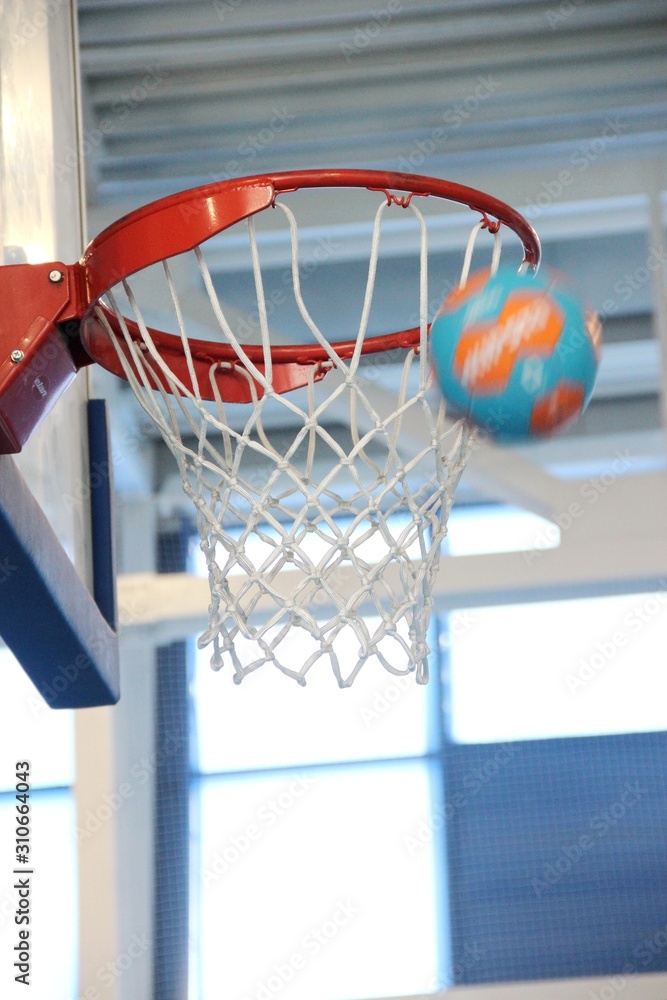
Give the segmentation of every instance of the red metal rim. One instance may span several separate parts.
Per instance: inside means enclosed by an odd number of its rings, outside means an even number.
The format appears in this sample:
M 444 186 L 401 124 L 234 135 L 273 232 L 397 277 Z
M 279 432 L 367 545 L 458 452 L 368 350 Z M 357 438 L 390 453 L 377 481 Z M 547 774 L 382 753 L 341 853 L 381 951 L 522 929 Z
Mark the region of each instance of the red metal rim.
M 275 364 L 293 363 L 304 366 L 316 365 L 330 360 L 330 354 L 318 343 L 279 345 L 271 348 L 271 357 Z M 239 356 L 233 345 L 189 338 L 188 343 L 192 357 L 208 365 L 219 363 L 240 364 Z M 416 327 L 394 333 L 368 338 L 361 353 L 369 354 L 382 352 L 394 349 L 411 349 L 419 342 L 420 329 Z M 183 355 L 183 346 L 180 336 L 146 328 L 159 353 L 171 356 Z M 108 334 L 97 316 L 88 313 L 85 321 L 87 338 L 105 337 L 108 341 Z M 120 341 L 123 337 L 123 332 L 114 312 L 100 302 L 97 308 L 103 313 L 106 322 Z M 353 356 L 357 343 L 355 338 L 331 344 L 338 356 L 345 360 Z M 265 360 L 264 348 L 261 344 L 243 345 L 244 352 L 253 364 L 263 364 Z M 124 322 L 130 337 L 138 343 L 143 339 L 138 324 L 125 318 Z
M 188 343 L 199 394 L 203 399 L 214 400 L 216 396 L 211 384 L 211 373 L 214 367 L 218 393 L 225 402 L 247 403 L 261 397 L 264 391 L 258 383 L 252 390 L 243 362 L 232 345 L 191 339 Z M 276 345 L 270 350 L 273 369 L 272 386 L 275 392 L 283 393 L 322 379 L 331 366 L 330 354 L 320 344 Z M 81 334 L 88 353 L 98 364 L 119 377 L 126 378 L 125 370 L 109 333 L 110 329 L 117 345 L 132 366 L 131 357 L 120 323 L 114 313 L 100 302 L 95 311 L 89 310 L 82 323 Z M 190 369 L 186 361 L 180 337 L 149 328 L 148 332 L 163 361 L 180 382 L 193 391 Z M 370 354 L 396 349 L 413 350 L 420 342 L 420 328 L 413 328 L 396 333 L 370 338 L 363 344 L 363 353 Z M 262 345 L 245 345 L 244 350 L 249 361 L 264 375 L 266 359 Z M 332 345 L 338 357 L 345 361 L 354 355 L 356 340 L 346 340 Z M 130 338 L 142 346 L 142 334 L 136 323 L 125 318 L 124 325 Z M 161 375 L 154 362 L 151 366 L 154 388 L 158 381 L 166 391 L 171 391 L 169 381 Z
M 271 206 L 279 194 L 306 188 L 363 188 L 384 193 L 389 200 L 406 207 L 413 196 L 432 196 L 460 204 L 480 213 L 482 221 L 493 231 L 499 223 L 507 225 L 522 242 L 525 262 L 535 269 L 540 261 L 540 241 L 531 224 L 518 212 L 503 202 L 481 191 L 441 179 L 395 172 L 340 169 L 296 171 L 253 176 L 214 183 L 176 194 L 149 204 L 119 220 L 96 237 L 87 248 L 79 265 L 81 278 L 85 284 L 85 298 L 92 308 L 105 293 L 124 278 L 165 259 L 188 251 L 238 222 Z M 89 308 L 82 324 L 82 340 L 87 351 L 95 361 L 124 377 L 113 345 L 108 344 L 108 335 Z M 326 352 L 319 346 L 283 345 L 270 348 L 274 364 L 301 364 L 302 357 L 310 366 L 326 359 Z M 366 338 L 362 353 L 370 353 L 397 348 L 413 348 L 419 344 L 419 329 Z M 205 363 L 239 363 L 232 346 L 193 340 L 190 344 L 193 357 Z M 183 354 L 180 337 L 155 331 L 155 342 L 173 358 Z M 333 349 L 343 357 L 350 356 L 355 341 L 332 343 Z M 260 360 L 261 347 L 246 348 L 251 361 Z M 141 336 L 135 325 L 128 323 L 130 335 L 138 340 Z

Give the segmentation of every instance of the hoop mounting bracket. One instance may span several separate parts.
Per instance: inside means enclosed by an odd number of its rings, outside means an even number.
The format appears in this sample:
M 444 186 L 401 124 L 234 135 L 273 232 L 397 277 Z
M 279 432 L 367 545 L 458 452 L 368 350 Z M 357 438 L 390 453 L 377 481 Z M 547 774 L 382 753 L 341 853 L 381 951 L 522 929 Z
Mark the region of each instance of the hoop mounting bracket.
M 69 384 L 79 369 L 91 361 L 81 347 L 78 337 L 81 302 L 78 265 L 66 266 L 58 261 L 42 264 L 19 264 L 0 267 L 0 449 L 0 454 L 17 453 Z

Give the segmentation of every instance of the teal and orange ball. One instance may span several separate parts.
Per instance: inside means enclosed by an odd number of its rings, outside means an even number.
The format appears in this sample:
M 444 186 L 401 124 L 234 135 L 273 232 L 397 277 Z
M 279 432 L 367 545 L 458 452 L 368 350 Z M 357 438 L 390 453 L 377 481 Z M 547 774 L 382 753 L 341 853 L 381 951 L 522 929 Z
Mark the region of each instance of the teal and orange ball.
M 450 410 L 499 439 L 516 439 L 547 436 L 575 422 L 587 406 L 593 391 L 601 352 L 601 328 L 597 316 L 586 305 L 576 288 L 559 272 L 545 268 L 520 274 L 509 267 L 500 267 L 494 276 L 489 269 L 472 275 L 464 287 L 448 295 L 430 330 L 431 353 L 439 384 Z

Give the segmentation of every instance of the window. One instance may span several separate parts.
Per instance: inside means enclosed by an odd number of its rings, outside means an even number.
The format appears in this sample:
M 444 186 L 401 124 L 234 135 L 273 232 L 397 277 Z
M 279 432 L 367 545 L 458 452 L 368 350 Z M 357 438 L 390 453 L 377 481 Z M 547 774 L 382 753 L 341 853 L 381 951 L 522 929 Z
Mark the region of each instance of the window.
M 460 556 L 500 552 L 541 550 L 558 547 L 560 543 L 560 530 L 556 525 L 536 515 L 511 505 L 472 505 L 452 508 L 448 524 L 448 533 L 445 540 L 444 548 L 449 555 Z
M 23 877 L 13 874 L 12 860 L 16 855 L 16 787 L 15 766 L 18 759 L 30 762 L 30 862 L 34 889 L 30 944 L 41 959 L 32 965 L 31 984 L 36 995 L 51 998 L 57 985 L 58 996 L 75 996 L 77 987 L 77 889 L 76 866 L 77 818 L 71 786 L 74 779 L 74 750 L 73 713 L 69 711 L 51 711 L 6 648 L 0 651 L 0 666 L 3 676 L 3 698 L 0 704 L 0 852 L 4 862 L 0 879 L 0 941 L 4 956 L 11 956 L 18 939 L 14 916 L 17 904 L 16 879 Z
M 456 633 L 451 637 L 449 661 L 452 740 L 462 743 L 491 743 L 516 740 L 647 732 L 667 729 L 667 705 L 664 670 L 667 641 L 667 588 L 648 593 L 481 608 L 462 609 L 454 618 Z
M 663 889 L 667 868 L 664 836 L 667 829 L 667 712 L 664 695 L 664 651 L 667 645 L 667 594 L 660 588 L 651 593 L 461 610 L 449 618 L 449 628 L 441 634 L 449 695 L 444 759 L 451 924 L 454 951 L 469 956 L 460 981 L 468 983 L 665 971 L 667 952 L 656 943 L 665 940 L 667 913 Z
M 198 758 L 192 789 L 195 826 L 201 831 L 194 868 L 193 917 L 201 944 L 198 997 L 216 993 L 251 998 L 278 992 L 289 998 L 353 998 L 432 991 L 440 981 L 442 969 L 440 869 L 443 851 L 440 832 L 433 830 L 417 851 L 407 846 L 430 822 L 441 779 L 441 769 L 435 762 L 436 735 L 431 724 L 434 688 L 417 687 L 413 678 L 396 678 L 378 670 L 374 675 L 360 674 L 352 688 L 340 692 L 329 672 L 313 673 L 305 690 L 270 669 L 232 691 L 229 677 L 211 674 L 207 654 L 199 654 L 194 677 Z
M 230 673 L 210 671 L 207 650 L 197 654 L 192 686 L 194 761 L 191 782 L 191 937 L 197 948 L 191 971 L 193 996 L 203 1000 L 213 992 L 250 999 L 354 998 L 431 993 L 447 985 L 667 970 L 667 949 L 646 949 L 667 926 L 663 887 L 667 871 L 667 752 L 661 670 L 667 638 L 667 598 L 661 589 L 653 593 L 464 609 L 433 618 L 431 684 L 419 688 L 412 678 L 395 678 L 369 663 L 349 689 L 339 692 L 329 671 L 311 671 L 305 690 L 268 668 L 233 688 Z M 560 544 L 540 519 L 489 507 L 455 514 L 448 542 L 451 555 L 502 547 L 508 551 Z

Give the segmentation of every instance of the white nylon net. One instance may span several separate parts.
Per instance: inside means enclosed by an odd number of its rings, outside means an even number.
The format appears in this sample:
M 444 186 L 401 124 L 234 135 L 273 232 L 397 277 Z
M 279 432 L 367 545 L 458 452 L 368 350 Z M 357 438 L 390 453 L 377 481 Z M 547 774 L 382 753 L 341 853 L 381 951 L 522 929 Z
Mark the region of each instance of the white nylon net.
M 298 230 L 293 212 L 280 203 L 290 228 L 292 285 L 298 309 L 314 340 L 326 350 L 328 373 L 322 381 L 282 395 L 273 390 L 268 316 L 254 220 L 247 223 L 265 367 L 261 372 L 248 357 L 222 307 L 200 247 L 193 251 L 223 340 L 232 345 L 246 372 L 254 403 L 242 427 L 217 391 L 213 364 L 209 375 L 216 397 L 215 405 L 202 400 L 193 369 L 184 312 L 167 260 L 162 265 L 190 373 L 189 385 L 176 378 L 157 350 L 128 280 L 105 296 L 116 313 L 131 359 L 121 350 L 101 309 L 97 317 L 105 324 L 134 393 L 177 460 L 184 490 L 196 508 L 197 527 L 210 581 L 209 625 L 197 641 L 200 648 L 212 645 L 212 667 L 230 666 L 236 683 L 262 666 L 271 665 L 305 685 L 307 673 L 322 661 L 329 664 L 340 686 L 349 686 L 364 664 L 375 661 L 397 676 L 414 672 L 419 683 L 428 681 L 428 635 L 433 591 L 452 500 L 472 442 L 466 424 L 446 420 L 444 403 L 433 387 L 427 345 L 427 226 L 417 207 L 409 203 L 420 227 L 420 349 L 404 351 L 399 384 L 378 386 L 379 354 L 368 368 L 361 355 L 373 296 L 383 213 L 388 203 L 383 201 L 375 217 L 364 303 L 352 358 L 340 358 L 308 312 L 301 293 Z M 142 331 L 140 347 L 130 337 L 123 313 Z M 267 413 L 276 427 L 276 410 L 284 415 L 280 436 L 265 427 Z M 341 413 L 350 430 L 340 433 Z M 170 392 L 154 374 L 159 371 Z

